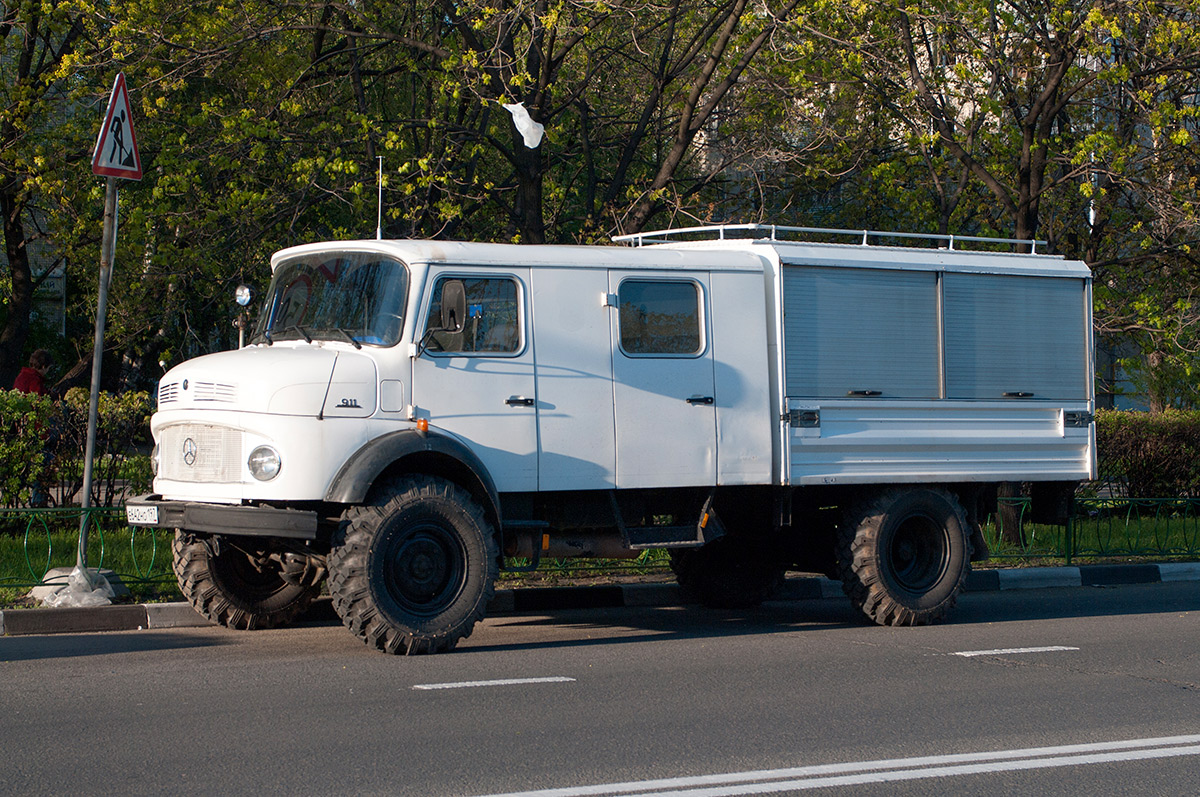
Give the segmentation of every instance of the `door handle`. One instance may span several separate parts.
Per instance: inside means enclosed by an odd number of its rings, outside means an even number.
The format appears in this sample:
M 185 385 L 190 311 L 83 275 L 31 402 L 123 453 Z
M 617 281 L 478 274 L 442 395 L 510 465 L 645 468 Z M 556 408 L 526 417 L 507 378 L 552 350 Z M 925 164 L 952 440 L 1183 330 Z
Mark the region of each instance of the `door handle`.
M 715 402 L 714 397 L 710 396 L 693 396 L 686 399 L 686 402 L 692 405 L 713 405 Z
M 506 405 L 513 406 L 535 406 L 535 399 L 522 396 L 512 396 L 505 400 Z

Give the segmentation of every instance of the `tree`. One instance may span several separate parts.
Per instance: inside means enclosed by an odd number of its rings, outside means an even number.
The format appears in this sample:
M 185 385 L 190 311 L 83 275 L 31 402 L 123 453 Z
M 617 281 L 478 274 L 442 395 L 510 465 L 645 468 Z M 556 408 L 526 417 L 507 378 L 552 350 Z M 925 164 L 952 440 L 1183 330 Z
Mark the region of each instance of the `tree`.
M 34 212 L 38 201 L 48 199 L 40 194 L 39 178 L 66 167 L 73 152 L 57 151 L 53 144 L 61 128 L 72 126 L 73 114 L 63 108 L 75 94 L 66 68 L 78 52 L 94 47 L 87 3 L 19 2 L 0 5 L 0 94 L 4 101 L 0 113 L 0 214 L 3 226 L 3 241 L 8 273 L 3 323 L 0 329 L 0 386 L 10 386 L 22 365 L 36 284 L 47 275 L 32 273 L 30 245 L 46 236 L 45 221 Z

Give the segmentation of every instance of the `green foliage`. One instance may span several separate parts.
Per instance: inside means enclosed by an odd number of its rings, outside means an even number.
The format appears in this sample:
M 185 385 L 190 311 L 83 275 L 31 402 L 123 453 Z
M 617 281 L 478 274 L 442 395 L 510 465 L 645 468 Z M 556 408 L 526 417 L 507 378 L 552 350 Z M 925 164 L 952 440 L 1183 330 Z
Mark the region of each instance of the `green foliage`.
M 77 388 L 69 391 L 61 402 L 15 391 L 0 391 L 0 507 L 30 506 L 40 496 L 47 496 L 50 502 L 71 501 L 83 485 L 83 458 L 86 446 L 89 392 Z M 92 506 L 118 506 L 124 496 L 148 491 L 151 479 L 149 458 L 136 452 L 147 443 L 149 419 L 152 409 L 148 393 L 131 392 L 117 396 L 101 392 L 94 452 Z
M 10 4 L 0 40 L 0 187 L 5 195 L 7 251 L 48 242 L 67 268 L 68 339 L 79 362 L 89 362 L 103 186 L 87 169 L 100 115 L 117 70 L 126 73 L 146 177 L 121 186 L 121 220 L 108 316 L 107 345 L 122 354 L 121 386 L 146 387 L 159 372 L 156 366 L 234 345 L 232 288 L 245 282 L 262 295 L 272 251 L 320 239 L 370 237 L 375 227 L 377 157 L 383 157 L 383 229 L 385 236 L 602 243 L 614 232 L 695 221 L 747 221 L 1046 238 L 1060 252 L 1094 264 L 1099 330 L 1127 337 L 1190 379 L 1190 330 L 1200 314 L 1189 302 L 1199 286 L 1192 244 L 1200 238 L 1197 210 L 1200 1 L 984 0 L 732 3 L 552 0 L 533 4 L 325 2 L 206 4 L 52 1 Z M 0 321 L 20 320 L 37 276 L 0 268 Z M 55 348 L 45 334 L 9 323 L 0 334 L 0 365 L 11 368 L 34 346 Z M 525 148 L 501 103 L 522 102 L 547 133 L 537 151 Z
M 48 463 L 47 444 L 55 408 L 49 398 L 15 391 L 0 391 L 0 505 L 7 507 L 30 505 L 36 484 L 49 484 L 51 473 Z
M 1200 497 L 1200 411 L 1169 410 L 1161 413 L 1106 411 L 1097 412 L 1097 444 L 1101 483 L 1111 485 L 1115 492 L 1130 498 L 1153 498 Z

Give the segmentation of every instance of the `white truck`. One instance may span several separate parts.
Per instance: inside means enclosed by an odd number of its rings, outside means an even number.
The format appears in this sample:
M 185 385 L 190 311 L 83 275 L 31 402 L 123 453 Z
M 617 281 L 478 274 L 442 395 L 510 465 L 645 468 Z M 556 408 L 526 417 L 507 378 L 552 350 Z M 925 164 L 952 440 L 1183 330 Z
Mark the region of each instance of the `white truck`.
M 679 583 L 703 603 L 747 607 L 766 598 L 788 569 L 839 577 L 853 603 L 880 625 L 937 622 L 952 607 L 972 561 L 988 556 L 980 528 L 1003 482 L 1032 484 L 1034 520 L 1063 520 L 1077 482 L 1096 476 L 1090 272 L 1083 264 L 1055 256 L 989 252 L 983 239 L 857 232 L 848 244 L 840 231 L 737 225 L 665 231 L 621 238 L 622 246 L 530 246 L 409 240 L 372 240 L 304 245 L 278 252 L 255 335 L 245 348 L 185 361 L 161 378 L 153 424 L 156 492 L 127 503 L 130 524 L 175 529 L 174 565 L 183 593 L 201 614 L 225 626 L 244 629 L 282 625 L 298 617 L 326 583 L 336 611 L 354 634 L 382 651 L 411 654 L 450 650 L 482 618 L 505 561 L 536 563 L 540 558 L 637 556 L 647 548 L 667 548 Z

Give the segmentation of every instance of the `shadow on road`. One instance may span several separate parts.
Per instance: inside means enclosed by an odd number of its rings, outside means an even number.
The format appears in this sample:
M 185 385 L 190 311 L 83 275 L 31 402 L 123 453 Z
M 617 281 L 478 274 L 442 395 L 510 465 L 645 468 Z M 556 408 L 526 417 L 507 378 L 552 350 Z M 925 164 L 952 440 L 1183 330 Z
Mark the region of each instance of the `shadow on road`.
M 460 653 L 563 648 L 645 642 L 649 639 L 713 639 L 802 632 L 848 630 L 871 631 L 875 627 L 844 598 L 767 603 L 755 610 L 721 611 L 693 605 L 678 607 L 570 608 L 546 610 L 493 617 L 487 621 L 495 632 L 487 636 L 497 644 L 481 643 L 469 638 Z M 963 594 L 945 625 L 991 624 L 1056 619 L 1170 613 L 1200 612 L 1200 583 L 1174 583 L 1120 586 L 1022 590 Z M 507 632 L 522 638 L 508 643 L 500 641 Z
M 60 658 L 67 658 L 220 646 L 228 643 L 217 636 L 206 636 L 175 631 L 144 631 L 133 633 L 111 634 L 70 634 L 18 637 L 0 637 L 0 663 Z
M 645 642 L 649 640 L 721 639 L 818 630 L 861 628 L 865 623 L 846 601 L 807 601 L 802 603 L 770 602 L 756 609 L 742 610 L 717 610 L 694 605 L 682 607 L 639 607 L 547 610 L 536 613 L 499 616 L 487 621 L 494 631 L 489 639 L 502 639 L 505 634 L 521 635 L 522 641 L 475 644 L 460 647 L 461 653 L 582 647 Z M 527 640 L 528 634 L 537 634 L 537 641 Z M 556 629 L 570 638 L 559 638 Z
M 1200 582 L 1171 582 L 1147 584 L 1016 590 L 982 593 L 964 593 L 949 619 L 949 624 L 988 623 L 1053 619 L 1189 612 L 1200 611 Z

